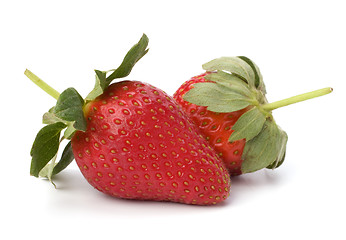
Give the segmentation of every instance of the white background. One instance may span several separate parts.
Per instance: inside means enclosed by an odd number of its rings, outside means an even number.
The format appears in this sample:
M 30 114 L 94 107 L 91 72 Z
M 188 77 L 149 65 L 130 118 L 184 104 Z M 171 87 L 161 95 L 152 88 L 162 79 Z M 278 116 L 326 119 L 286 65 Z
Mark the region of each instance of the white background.
M 346 213 L 345 180 L 346 159 L 345 154 L 345 95 L 346 45 L 345 28 L 346 18 L 344 1 L 265 1 L 188 1 L 101 1 L 19 1 L 13 0 L 0 2 L 1 136 L 1 194 L 0 215 L 1 221 L 0 239 L 31 239 L 42 237 L 49 239 L 245 239 L 311 239 L 316 238 L 345 239 L 345 217 Z M 129 201 L 107 197 L 88 185 L 74 163 L 54 180 L 59 188 L 55 189 L 48 181 L 29 176 L 30 158 L 29 154 L 32 142 L 41 125 L 41 115 L 55 104 L 54 100 L 28 80 L 23 73 L 27 67 L 60 92 L 73 85 L 84 97 L 94 85 L 94 69 L 107 70 L 118 66 L 127 50 L 141 38 L 142 33 L 146 33 L 150 40 L 150 51 L 136 66 L 128 79 L 145 81 L 162 89 L 171 95 L 187 79 L 202 72 L 201 64 L 218 57 L 244 55 L 254 60 L 261 69 L 267 88 L 269 102 L 324 87 L 334 87 L 334 92 L 328 96 L 276 110 L 274 114 L 276 121 L 289 135 L 286 162 L 276 171 L 264 170 L 234 178 L 231 196 L 222 204 L 210 207 L 191 206 L 183 204 Z

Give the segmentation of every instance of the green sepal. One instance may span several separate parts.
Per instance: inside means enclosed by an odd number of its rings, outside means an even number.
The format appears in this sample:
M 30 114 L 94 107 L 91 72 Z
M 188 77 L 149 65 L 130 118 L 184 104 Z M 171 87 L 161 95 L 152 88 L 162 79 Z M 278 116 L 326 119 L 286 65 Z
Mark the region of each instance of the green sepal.
M 54 186 L 56 189 L 56 186 L 52 180 L 52 174 L 55 164 L 56 166 L 55 162 L 57 157 L 57 153 L 44 168 L 43 167 L 39 173 L 39 177 L 47 178 Z
M 85 131 L 86 129 L 86 120 L 84 116 L 83 110 L 84 102 L 83 98 L 80 95 L 74 88 L 69 88 L 67 89 L 61 93 L 54 108 L 54 114 L 59 118 L 66 121 L 73 122 L 73 127 L 78 130 Z
M 74 122 L 67 121 L 60 118 L 56 116 L 56 115 L 54 112 L 54 107 L 47 112 L 43 115 L 43 124 L 50 124 L 58 122 L 60 122 L 64 123 L 67 127 L 64 132 L 64 138 L 67 139 L 71 139 L 77 130 L 73 125 L 74 125 Z
M 243 114 L 242 114 L 235 124 L 233 125 L 232 130 L 234 130 L 229 139 L 229 142 L 234 142 L 234 141 L 242 139 L 246 139 L 246 141 L 250 141 L 252 139 L 260 133 L 266 120 L 266 117 L 263 112 L 261 112 L 258 108 L 254 107 Z
M 107 82 L 106 79 L 107 71 L 94 70 L 96 74 L 96 81 L 100 86 L 103 91 L 107 86 Z
M 95 99 L 98 96 L 102 94 L 107 85 L 106 78 L 107 71 L 104 71 L 94 70 L 96 74 L 95 77 L 95 85 L 93 89 L 88 95 L 86 98 L 87 102 L 88 101 Z
M 94 99 L 98 96 L 102 94 L 104 91 L 114 79 L 122 78 L 128 76 L 132 70 L 134 66 L 148 51 L 147 47 L 149 40 L 147 36 L 144 33 L 139 41 L 139 42 L 132 47 L 125 56 L 121 64 L 118 68 L 114 70 L 104 71 L 95 70 L 96 74 L 96 82 L 94 88 L 88 95 L 86 98 L 87 101 L 90 101 Z M 108 72 L 112 72 L 107 78 L 106 75 Z
M 147 53 L 149 49 L 147 49 L 147 48 L 149 41 L 148 37 L 147 37 L 144 33 L 139 41 L 139 42 L 132 47 L 125 56 L 122 63 L 121 64 L 108 78 L 107 76 L 107 81 L 108 85 L 112 80 L 119 78 L 122 78 L 128 76 L 132 70 L 132 69 L 137 62 Z
M 222 57 L 213 60 L 207 63 L 202 66 L 204 70 L 209 71 L 224 71 L 229 72 L 241 78 L 246 81 L 249 85 L 251 87 L 255 87 L 255 74 L 251 66 L 246 62 L 240 58 L 238 57 Z
M 237 57 L 243 60 L 247 63 L 249 64 L 249 65 L 252 69 L 255 75 L 255 87 L 260 90 L 265 94 L 266 93 L 265 86 L 263 80 L 263 78 L 257 65 L 250 59 L 244 56 L 239 56 Z
M 61 157 L 60 161 L 55 165 L 53 171 L 52 170 L 52 175 L 55 175 L 59 173 L 67 167 L 74 159 L 74 157 L 72 149 L 71 141 L 69 141 L 67 145 L 66 145 Z
M 57 122 L 43 127 L 37 134 L 30 153 L 31 157 L 32 157 L 30 170 L 30 174 L 38 178 L 40 172 L 48 163 L 50 161 L 55 157 L 57 153 L 59 148 L 60 138 L 60 134 L 63 129 L 67 127 L 63 122 Z
M 244 149 L 242 157 L 244 160 L 241 169 L 242 173 L 247 173 L 256 171 L 265 168 L 269 167 L 273 169 L 281 165 L 283 160 L 285 156 L 287 140 L 287 134 L 277 126 L 275 122 L 271 119 L 267 119 L 265 123 L 261 132 L 255 137 L 246 143 Z
M 272 169 L 273 170 L 281 166 L 285 159 L 286 151 L 285 149 L 283 157 L 280 159 L 279 157 L 278 160 L 274 162 L 265 168 L 270 169 Z
M 73 137 L 74 133 L 78 130 L 74 127 L 73 123 L 69 122 L 70 123 L 66 126 L 68 126 L 64 132 L 64 137 L 65 139 L 69 139 L 69 140 Z
M 227 88 L 228 88 L 229 91 L 236 92 L 240 94 L 249 98 L 251 98 L 253 94 L 250 90 L 246 82 L 243 81 L 243 80 L 236 76 L 222 71 L 218 71 L 220 72 L 214 72 L 207 75 L 205 77 L 206 80 L 214 82 Z
M 65 123 L 63 124 L 68 125 L 69 121 L 66 121 L 56 116 L 56 114 L 54 112 L 54 107 L 52 107 L 49 111 L 44 114 L 42 118 L 42 123 L 45 124 L 51 124 L 59 122 Z
M 55 155 L 46 165 L 45 167 L 41 169 L 39 173 L 39 177 L 43 177 L 47 178 L 56 188 L 56 186 L 52 180 L 53 176 L 59 173 L 63 170 L 74 160 L 74 156 L 72 150 L 71 143 L 69 140 L 69 142 L 66 146 L 62 154 L 60 161 L 56 163 L 57 156 L 57 152 Z
M 237 92 L 230 91 L 221 85 L 211 82 L 203 82 L 194 84 L 192 89 L 190 90 L 183 96 L 184 100 L 200 106 L 207 106 L 207 109 L 214 112 L 231 112 L 239 110 L 244 108 L 250 105 L 251 99 Z

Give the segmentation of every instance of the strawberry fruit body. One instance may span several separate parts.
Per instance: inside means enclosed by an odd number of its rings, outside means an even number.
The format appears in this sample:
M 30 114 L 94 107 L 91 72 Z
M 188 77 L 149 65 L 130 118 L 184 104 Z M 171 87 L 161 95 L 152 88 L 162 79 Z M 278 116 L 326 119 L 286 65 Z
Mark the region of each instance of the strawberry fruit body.
M 233 131 L 232 128 L 241 115 L 247 110 L 243 109 L 237 111 L 226 113 L 217 113 L 208 110 L 206 106 L 202 106 L 191 103 L 184 100 L 183 97 L 188 91 L 192 89 L 194 84 L 208 81 L 204 77 L 210 73 L 205 73 L 194 77 L 184 83 L 175 93 L 173 97 L 191 119 L 198 127 L 212 147 L 213 146 L 217 153 L 223 161 L 231 176 L 241 175 L 242 155 L 245 144 L 245 139 L 241 139 L 233 142 L 229 142 L 229 138 Z
M 140 41 L 127 54 L 122 63 L 116 70 L 104 71 L 95 70 L 96 76 L 96 82 L 94 88 L 84 100 L 74 88 L 68 88 L 60 94 L 28 70 L 24 73 L 34 82 L 57 100 L 56 105 L 44 114 L 43 121 L 47 125 L 41 129 L 37 135 L 31 150 L 32 159 L 30 173 L 36 177 L 47 177 L 52 183 L 52 177 L 64 169 L 75 159 L 83 175 L 92 186 L 104 193 L 112 196 L 129 199 L 179 202 L 188 204 L 207 205 L 219 203 L 228 197 L 230 190 L 230 176 L 223 163 L 214 150 L 200 134 L 198 129 L 176 103 L 174 99 L 161 90 L 146 83 L 135 81 L 123 81 L 111 84 L 112 80 L 125 77 L 129 74 L 134 64 L 146 54 L 148 41 L 144 34 Z M 56 163 L 60 142 L 66 139 L 71 140 L 66 146 L 59 161 Z
M 145 83 L 134 81 L 124 81 L 110 85 L 103 94 L 88 104 L 85 108 L 85 114 L 87 121 L 87 128 L 86 132 L 78 131 L 71 140 L 73 152 L 77 163 L 84 176 L 92 186 L 107 194 L 122 198 L 135 199 L 179 202 L 203 205 L 214 204 L 227 198 L 230 186 L 229 176 L 221 161 L 201 136 L 195 126 L 191 124 L 185 114 L 179 109 L 174 100 L 162 91 Z
M 326 88 L 299 95 L 272 103 L 268 103 L 266 96 L 266 89 L 259 69 L 253 61 L 246 57 L 223 57 L 210 61 L 202 66 L 206 72 L 187 81 L 175 92 L 174 98 L 185 112 L 198 127 L 204 136 L 222 159 L 229 172 L 232 176 L 256 171 L 265 168 L 274 169 L 280 166 L 284 161 L 286 154 L 287 135 L 277 124 L 272 115 L 272 110 L 291 104 L 330 93 L 333 88 Z

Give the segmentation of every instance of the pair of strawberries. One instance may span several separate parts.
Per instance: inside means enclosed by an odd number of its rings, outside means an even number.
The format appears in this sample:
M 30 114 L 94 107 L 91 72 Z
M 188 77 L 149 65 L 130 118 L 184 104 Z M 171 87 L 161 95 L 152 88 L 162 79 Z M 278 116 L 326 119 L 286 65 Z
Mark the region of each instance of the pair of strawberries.
M 136 62 L 147 53 L 148 37 L 144 35 L 130 50 L 117 70 L 105 71 L 95 70 L 96 76 L 95 87 L 84 100 L 74 88 L 69 88 L 60 94 L 28 70 L 24 74 L 58 101 L 44 116 L 42 121 L 47 125 L 41 129 L 37 135 L 31 151 L 32 159 L 30 173 L 36 177 L 46 177 L 50 180 L 75 159 L 83 175 L 92 186 L 104 193 L 120 198 L 178 202 L 190 204 L 206 205 L 215 204 L 224 200 L 229 196 L 231 184 L 229 176 L 256 171 L 263 168 L 275 168 L 281 165 L 285 157 L 287 134 L 277 126 L 271 113 L 272 109 L 306 99 L 290 100 L 283 103 L 267 103 L 265 88 L 259 69 L 250 59 L 243 57 L 218 58 L 202 66 L 207 72 L 195 77 L 183 84 L 172 97 L 156 87 L 137 81 L 122 81 L 111 84 L 114 79 L 128 76 Z M 57 158 L 60 144 L 64 139 L 71 140 L 67 143 L 58 162 Z M 326 88 L 315 92 L 305 99 L 329 93 L 332 89 Z

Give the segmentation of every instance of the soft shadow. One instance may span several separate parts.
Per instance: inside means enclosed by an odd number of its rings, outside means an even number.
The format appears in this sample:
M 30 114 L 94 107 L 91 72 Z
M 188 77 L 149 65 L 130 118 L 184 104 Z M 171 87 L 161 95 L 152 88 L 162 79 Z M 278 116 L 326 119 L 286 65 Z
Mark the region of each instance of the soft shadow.
M 52 180 L 56 186 L 57 191 L 58 190 L 79 190 L 84 188 L 84 189 L 89 187 L 89 185 L 79 170 L 72 169 L 68 169 L 54 176 Z
M 216 205 L 205 206 L 193 205 L 171 202 L 160 202 L 145 200 L 135 200 L 116 198 L 102 193 L 92 187 L 84 178 L 78 169 L 68 169 L 55 176 L 53 180 L 56 185 L 56 191 L 51 190 L 50 205 L 54 206 L 61 211 L 70 212 L 87 212 L 91 214 L 99 214 L 111 216 L 121 216 L 125 217 L 142 216 L 153 217 L 182 215 L 183 216 L 193 214 L 202 214 L 208 211 L 214 211 L 218 209 L 226 207 L 229 204 L 227 200 Z
M 82 209 L 91 207 L 105 213 L 114 213 L 129 216 L 134 215 L 149 214 L 158 216 L 163 215 L 190 214 L 194 212 L 215 211 L 215 209 L 221 209 L 251 200 L 262 192 L 269 190 L 275 191 L 275 187 L 282 181 L 283 175 L 277 171 L 267 170 L 263 170 L 253 173 L 245 174 L 240 176 L 232 177 L 232 183 L 230 196 L 224 201 L 215 205 L 206 206 L 190 205 L 172 202 L 159 202 L 143 200 L 135 200 L 116 198 L 102 193 L 94 189 L 84 178 L 78 169 L 68 169 L 55 176 L 53 180 L 56 185 L 56 190 L 54 203 L 62 207 Z
M 261 192 L 271 190 L 275 191 L 275 188 L 281 183 L 284 178 L 278 171 L 268 170 L 265 169 L 260 171 L 246 174 L 234 177 L 231 178 L 232 183 L 231 192 L 230 196 L 228 200 L 229 204 L 234 204 L 239 201 L 243 202 L 254 197 Z
M 232 177 L 232 184 L 242 186 L 259 186 L 257 187 L 276 184 L 280 181 L 281 178 L 280 175 L 275 172 L 271 170 L 262 170 L 257 172 L 253 173 L 244 174 L 239 176 Z
M 229 198 L 222 202 L 216 205 L 206 206 L 192 205 L 170 202 L 161 202 L 137 200 L 119 199 L 102 193 L 94 189 L 84 178 L 78 169 L 68 169 L 54 177 L 53 181 L 56 185 L 58 191 L 53 191 L 53 196 L 51 199 L 56 206 L 60 206 L 61 208 L 84 211 L 86 209 L 93 211 L 102 212 L 106 214 L 114 214 L 127 216 L 140 215 L 145 215 L 149 214 L 153 216 L 194 214 L 205 213 L 205 211 L 213 211 L 223 209 L 230 206 L 238 205 L 245 202 L 250 201 L 267 191 L 275 191 L 285 178 L 283 172 L 268 170 L 263 170 L 253 173 L 246 174 L 232 178 L 232 183 L 231 192 Z

